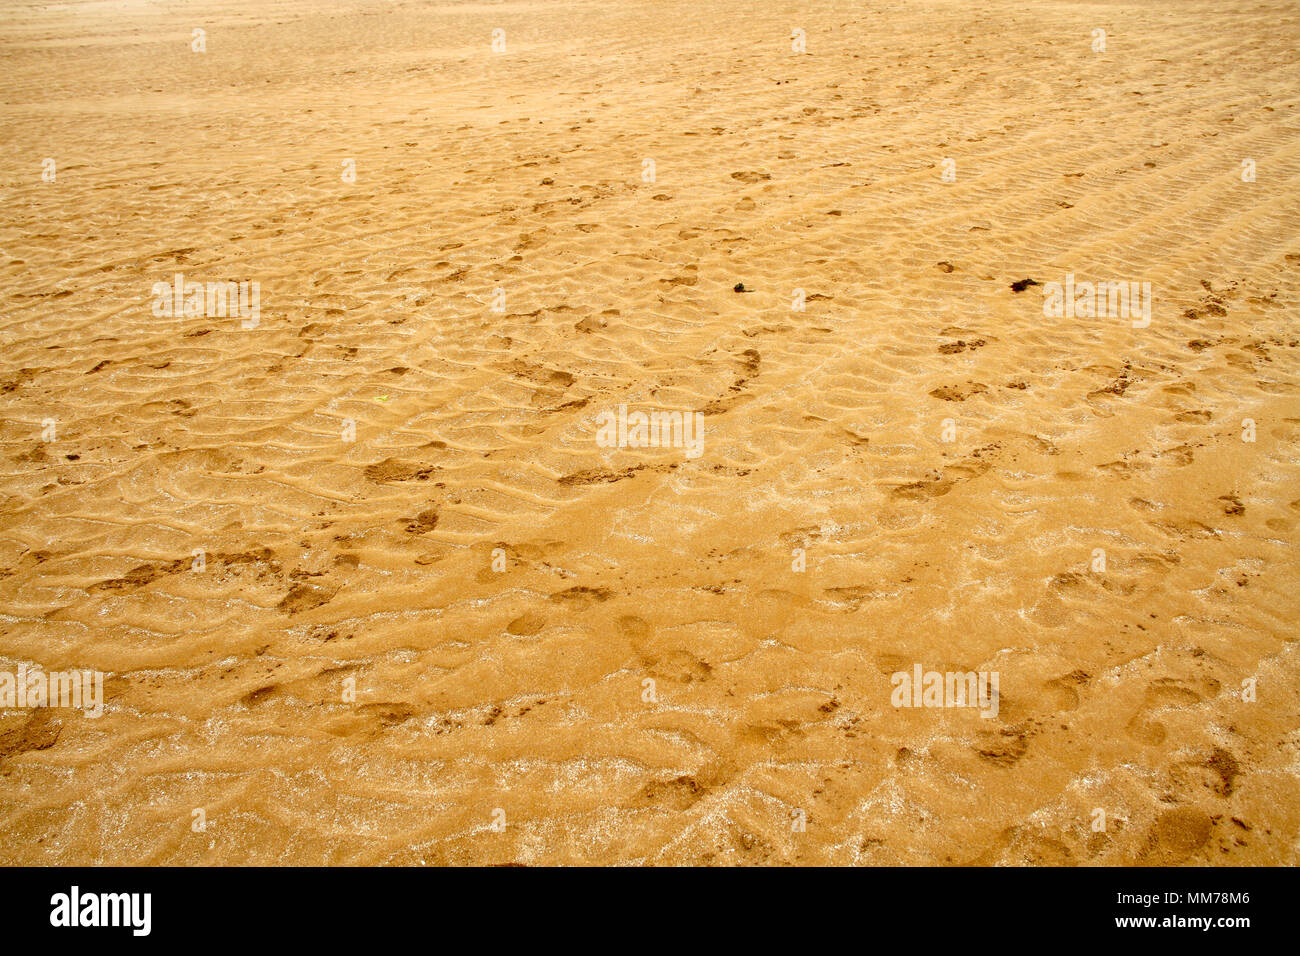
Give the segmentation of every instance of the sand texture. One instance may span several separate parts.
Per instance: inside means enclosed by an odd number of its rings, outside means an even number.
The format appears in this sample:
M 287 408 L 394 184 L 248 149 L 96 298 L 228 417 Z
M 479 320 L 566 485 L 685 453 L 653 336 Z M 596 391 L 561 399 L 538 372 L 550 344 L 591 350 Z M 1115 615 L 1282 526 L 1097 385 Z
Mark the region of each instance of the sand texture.
M 92 668 L 107 674 L 102 717 L 66 708 L 0 709 L 0 864 L 1295 864 L 1300 856 L 1299 528 L 1300 524 L 1300 9 L 1290 0 L 1174 2 L 664 0 L 473 2 L 2 2 L 0 35 L 0 670 Z M 892 706 L 892 674 L 923 670 L 1000 674 L 999 711 Z M 1045 283 L 1075 280 L 1150 283 L 1152 317 L 1044 316 Z M 618 409 L 700 414 L 702 451 L 601 445 L 599 418 Z M 258 282 L 261 317 L 154 313 L 154 283 Z

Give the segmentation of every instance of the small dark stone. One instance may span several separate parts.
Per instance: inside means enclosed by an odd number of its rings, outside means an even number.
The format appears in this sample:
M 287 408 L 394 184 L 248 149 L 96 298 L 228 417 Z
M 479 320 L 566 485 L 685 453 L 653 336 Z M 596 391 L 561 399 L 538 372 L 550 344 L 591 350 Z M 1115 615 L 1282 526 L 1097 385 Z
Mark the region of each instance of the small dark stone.
M 1012 283 L 1011 288 L 1013 291 L 1018 293 L 1023 291 L 1031 285 L 1040 285 L 1040 283 L 1032 279 L 1023 279 Z
M 742 282 L 736 284 L 732 290 L 738 293 L 742 293 L 751 290 L 747 290 Z

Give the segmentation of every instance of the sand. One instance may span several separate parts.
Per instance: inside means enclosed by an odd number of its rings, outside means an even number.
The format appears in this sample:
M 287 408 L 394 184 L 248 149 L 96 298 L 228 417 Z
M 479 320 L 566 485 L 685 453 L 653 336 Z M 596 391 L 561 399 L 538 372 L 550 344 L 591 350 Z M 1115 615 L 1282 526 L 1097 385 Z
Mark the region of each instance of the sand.
M 106 673 L 103 716 L 52 707 L 0 710 L 0 862 L 8 864 L 1290 864 L 1300 856 L 1296 534 L 1300 516 L 1300 115 L 1300 11 L 1288 0 L 1209 2 L 648 2 L 5 2 L 0 15 L 0 670 L 89 668 Z M 998 673 L 999 709 L 893 706 L 893 674 L 922 671 Z M 1045 316 L 1046 282 L 1149 282 L 1152 316 Z M 258 282 L 259 315 L 160 314 L 153 287 L 179 274 L 189 282 Z M 601 415 L 698 412 L 702 451 L 599 443 Z

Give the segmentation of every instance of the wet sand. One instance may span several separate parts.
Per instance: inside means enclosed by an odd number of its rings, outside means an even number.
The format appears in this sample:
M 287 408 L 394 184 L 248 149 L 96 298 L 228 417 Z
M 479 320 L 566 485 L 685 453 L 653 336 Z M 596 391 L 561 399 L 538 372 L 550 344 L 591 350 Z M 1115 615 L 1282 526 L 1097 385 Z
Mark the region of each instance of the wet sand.
M 788 2 L 192 3 L 3 3 L 0 21 L 0 670 L 93 668 L 106 674 L 103 716 L 53 709 L 0 709 L 0 864 L 1296 864 L 1300 835 L 1297 525 L 1300 520 L 1300 83 L 1300 13 L 1292 3 Z M 893 706 L 893 674 L 925 671 L 998 673 L 998 710 Z M 1150 283 L 1151 317 L 1044 315 L 1045 287 L 1065 280 Z M 601 444 L 599 417 L 619 409 L 700 414 L 702 450 Z M 258 282 L 259 315 L 157 314 L 154 283 Z

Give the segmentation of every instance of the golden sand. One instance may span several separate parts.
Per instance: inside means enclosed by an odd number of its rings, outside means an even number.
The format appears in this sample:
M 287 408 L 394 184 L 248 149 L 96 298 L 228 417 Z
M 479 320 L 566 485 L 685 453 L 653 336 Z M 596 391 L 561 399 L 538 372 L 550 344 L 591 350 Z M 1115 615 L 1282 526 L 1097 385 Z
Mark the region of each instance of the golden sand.
M 5 3 L 0 13 L 0 294 L 0 667 L 105 672 L 105 713 L 33 707 L 0 710 L 0 863 L 1296 864 L 1300 844 L 1296 536 L 1300 504 L 1296 307 L 1300 306 L 1300 13 L 1291 1 L 1070 3 L 1021 0 L 360 2 Z M 893 706 L 893 674 L 996 671 L 999 710 Z M 1152 316 L 1044 316 L 1045 285 L 1067 279 L 1150 283 Z M 703 453 L 601 444 L 600 417 L 618 410 L 700 413 Z M 154 283 L 258 282 L 261 316 L 156 314 Z

